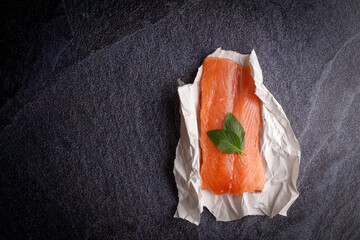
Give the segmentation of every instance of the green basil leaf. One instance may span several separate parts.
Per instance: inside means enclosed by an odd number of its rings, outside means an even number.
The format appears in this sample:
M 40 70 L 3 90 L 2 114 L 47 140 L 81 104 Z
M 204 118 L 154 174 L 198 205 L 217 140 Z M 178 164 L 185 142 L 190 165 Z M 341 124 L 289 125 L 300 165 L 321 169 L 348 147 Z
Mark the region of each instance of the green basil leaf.
M 241 151 L 241 144 L 240 139 L 238 135 L 231 131 L 220 129 L 218 130 L 212 130 L 207 132 L 207 134 L 210 139 L 220 151 L 226 154 L 231 154 L 236 153 Z
M 227 114 L 223 123 L 223 129 L 226 130 L 231 131 L 235 133 L 239 136 L 241 144 L 241 150 L 244 149 L 245 145 L 245 132 L 241 124 L 240 123 L 232 113 L 227 113 Z

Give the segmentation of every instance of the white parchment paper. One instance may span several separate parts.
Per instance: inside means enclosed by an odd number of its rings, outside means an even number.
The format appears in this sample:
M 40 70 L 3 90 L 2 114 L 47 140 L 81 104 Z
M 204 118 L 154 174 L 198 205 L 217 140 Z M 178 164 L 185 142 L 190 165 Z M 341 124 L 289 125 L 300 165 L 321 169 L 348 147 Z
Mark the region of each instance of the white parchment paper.
M 258 60 L 254 50 L 248 55 L 244 55 L 231 51 L 226 51 L 219 48 L 210 56 L 230 59 L 244 66 L 250 66 L 256 87 L 256 95 L 261 99 L 263 127 L 261 133 L 261 153 L 266 162 L 265 184 L 262 192 L 245 193 L 237 196 L 231 194 L 217 195 L 207 190 L 201 190 L 199 132 L 200 128 L 199 119 L 200 105 L 199 107 L 200 84 L 203 69 L 202 65 L 198 70 L 194 83 L 185 85 L 179 80 L 178 92 L 180 100 L 181 128 L 180 139 L 177 146 L 174 167 L 174 173 L 178 190 L 179 203 L 174 217 L 183 218 L 197 225 L 200 223 L 200 215 L 205 205 L 218 221 L 229 221 L 239 219 L 248 215 L 266 215 L 273 217 L 278 214 L 286 216 L 288 210 L 299 194 L 296 188 L 296 181 L 298 177 L 300 158 L 300 147 L 283 109 L 264 85 L 262 73 Z

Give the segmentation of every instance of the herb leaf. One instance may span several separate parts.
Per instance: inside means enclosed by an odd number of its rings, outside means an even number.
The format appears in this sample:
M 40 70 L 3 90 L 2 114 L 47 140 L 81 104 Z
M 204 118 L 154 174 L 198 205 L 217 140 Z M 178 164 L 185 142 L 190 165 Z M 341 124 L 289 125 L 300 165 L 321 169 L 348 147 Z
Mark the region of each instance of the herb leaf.
M 242 159 L 241 154 L 246 154 L 242 151 L 245 146 L 245 131 L 240 123 L 232 113 L 227 113 L 227 114 L 223 123 L 223 129 L 213 130 L 207 132 L 207 134 L 210 139 L 220 151 L 226 154 L 234 154 L 234 153 L 238 154 L 243 165 L 244 163 Z
M 239 136 L 241 143 L 241 150 L 244 149 L 245 145 L 245 132 L 241 124 L 240 123 L 233 114 L 229 112 L 227 114 L 223 123 L 223 129 L 231 131 L 235 133 Z
M 240 139 L 238 135 L 231 131 L 219 129 L 220 130 L 212 130 L 207 132 L 207 134 L 210 139 L 220 151 L 226 154 L 232 154 L 242 151 L 241 146 Z

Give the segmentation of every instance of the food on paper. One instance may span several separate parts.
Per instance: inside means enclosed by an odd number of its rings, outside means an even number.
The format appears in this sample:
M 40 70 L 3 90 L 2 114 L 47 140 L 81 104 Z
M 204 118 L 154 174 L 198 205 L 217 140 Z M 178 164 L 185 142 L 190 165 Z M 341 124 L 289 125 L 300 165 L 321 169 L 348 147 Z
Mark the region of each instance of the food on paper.
M 245 55 L 230 51 L 223 50 L 219 47 L 214 53 L 210 54 L 203 64 L 199 67 L 194 82 L 190 84 L 184 84 L 179 80 L 178 92 L 180 101 L 180 111 L 181 119 L 180 138 L 176 150 L 176 155 L 174 163 L 174 174 L 178 191 L 179 202 L 174 217 L 185 219 L 197 225 L 200 224 L 201 214 L 205 207 L 213 214 L 217 221 L 231 221 L 250 215 L 266 215 L 272 218 L 278 214 L 286 216 L 288 210 L 299 195 L 296 186 L 298 176 L 301 151 L 299 144 L 283 109 L 263 83 L 263 77 L 259 62 L 254 50 L 249 54 Z M 260 152 L 264 165 L 265 177 L 262 191 L 251 190 L 238 195 L 230 192 L 235 191 L 233 187 L 228 187 L 224 184 L 224 190 L 230 189 L 228 193 L 218 195 L 211 190 L 204 189 L 201 173 L 210 174 L 201 170 L 201 115 L 201 82 L 203 75 L 209 73 L 209 69 L 205 66 L 210 58 L 216 58 L 218 62 L 229 62 L 227 74 L 232 71 L 239 73 L 241 68 L 241 78 L 245 74 L 255 82 L 255 94 L 260 100 L 261 127 L 259 144 Z M 218 117 L 218 125 L 206 132 L 218 131 L 230 136 L 220 136 L 220 138 L 234 138 L 236 148 L 230 149 L 220 143 L 218 139 L 210 134 L 211 139 L 209 143 L 226 155 L 234 155 L 233 161 L 238 158 L 235 154 L 242 156 L 245 168 L 253 162 L 248 157 L 254 153 L 246 148 L 253 144 L 249 139 L 259 140 L 254 136 L 258 135 L 256 128 L 242 131 L 236 122 L 240 121 L 244 129 L 251 125 L 245 121 L 258 120 L 258 115 L 254 118 L 242 119 L 244 116 L 231 109 L 224 109 L 223 115 Z M 228 134 L 229 127 L 226 118 L 236 114 L 230 124 L 234 134 Z M 220 98 L 210 104 L 216 104 L 224 99 Z M 214 191 L 222 191 L 216 184 Z M 247 89 L 254 88 L 253 84 L 249 84 Z M 210 165 L 209 170 L 216 168 Z M 245 142 L 242 141 L 244 132 Z M 240 159 L 239 166 L 243 166 Z M 235 105 L 240 105 L 237 101 Z M 254 166 L 259 166 L 256 162 Z

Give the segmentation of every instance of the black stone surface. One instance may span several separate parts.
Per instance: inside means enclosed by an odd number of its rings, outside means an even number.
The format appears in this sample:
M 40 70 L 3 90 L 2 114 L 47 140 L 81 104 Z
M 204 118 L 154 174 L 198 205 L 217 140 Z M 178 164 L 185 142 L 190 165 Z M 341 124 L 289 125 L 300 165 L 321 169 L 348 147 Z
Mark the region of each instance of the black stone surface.
M 37 1 L 1 1 L 1 57 L 0 74 L 1 80 L 0 117 L 0 221 L 1 239 L 360 239 L 360 50 L 360 1 L 241 1 L 237 2 L 205 1 L 57 1 Z M 191 83 L 204 58 L 218 47 L 244 53 L 256 50 L 263 72 L 265 84 L 284 108 L 302 148 L 302 157 L 297 185 L 301 195 L 289 210 L 288 217 L 278 216 L 272 219 L 264 216 L 250 216 L 234 222 L 216 222 L 213 216 L 205 209 L 198 227 L 184 220 L 173 218 L 177 203 L 177 191 L 172 171 L 176 145 L 179 137 L 179 104 L 176 79 L 180 78 L 187 83 Z

